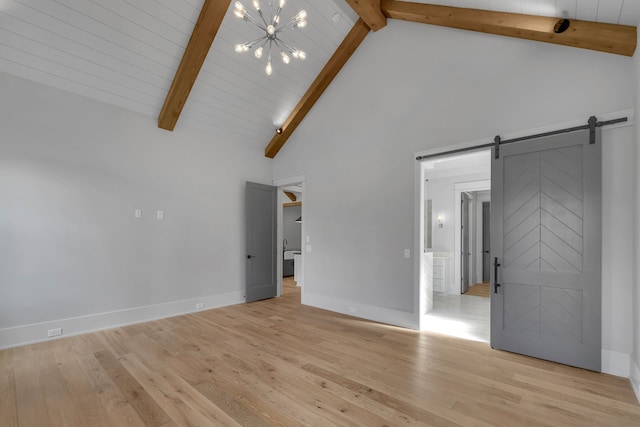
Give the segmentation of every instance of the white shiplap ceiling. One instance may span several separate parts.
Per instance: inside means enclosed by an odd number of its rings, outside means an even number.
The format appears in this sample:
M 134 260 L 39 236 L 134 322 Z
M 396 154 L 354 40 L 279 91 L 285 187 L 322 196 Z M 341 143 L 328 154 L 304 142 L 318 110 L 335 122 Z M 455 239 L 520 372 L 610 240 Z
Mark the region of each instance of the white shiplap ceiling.
M 0 0 L 0 71 L 19 76 L 157 118 L 198 16 L 204 0 Z M 233 45 L 256 38 L 256 29 L 232 15 L 233 1 L 230 7 L 176 127 L 194 127 L 226 140 L 262 147 L 268 143 L 351 28 L 357 17 L 343 0 L 289 0 L 282 16 L 288 18 L 304 8 L 308 13 L 308 26 L 301 31 L 287 33 L 287 40 L 309 54 L 305 62 L 293 61 L 287 66 L 275 60 L 273 76 L 264 75 L 264 60 L 258 61 L 250 53 L 235 53 Z M 435 0 L 419 2 L 425 3 L 539 15 L 575 18 L 592 21 L 636 25 L 640 18 L 640 0 Z M 335 24 L 331 19 L 338 12 L 342 18 Z

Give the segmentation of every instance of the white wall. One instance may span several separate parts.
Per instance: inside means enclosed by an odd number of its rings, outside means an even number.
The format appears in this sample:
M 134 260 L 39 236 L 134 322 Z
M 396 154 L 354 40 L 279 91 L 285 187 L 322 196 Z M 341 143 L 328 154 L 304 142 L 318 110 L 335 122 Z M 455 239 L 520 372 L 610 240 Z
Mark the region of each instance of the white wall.
M 48 328 L 63 326 L 65 334 L 195 310 L 195 302 L 205 302 L 207 307 L 242 302 L 244 285 L 244 181 L 248 180 L 271 183 L 271 162 L 265 159 L 260 149 L 245 149 L 232 141 L 217 141 L 208 135 L 179 129 L 172 133 L 157 129 L 155 119 L 5 74 L 0 74 L 0 318 L 0 348 L 45 338 Z M 164 220 L 155 219 L 155 210 L 164 210 Z M 143 218 L 134 218 L 134 209 L 142 209 Z
M 631 330 L 633 330 L 633 353 L 631 371 L 631 378 L 633 386 L 639 401 L 640 401 L 640 224 L 638 218 L 640 218 L 640 126 L 635 126 L 635 131 L 634 135 L 635 143 L 635 193 L 636 197 L 635 212 L 635 243 L 634 248 L 635 252 L 634 261 L 635 268 L 633 280 L 634 284 L 633 299 L 633 317 Z M 636 50 L 634 57 L 634 65 L 635 109 L 635 119 L 636 123 L 640 123 L 640 51 Z M 637 40 L 640 45 L 640 33 Z
M 418 235 L 414 228 L 415 163 L 413 153 L 508 134 L 633 108 L 633 59 L 625 57 L 509 38 L 390 20 L 387 27 L 368 36 L 275 160 L 275 177 L 307 173 L 306 224 L 313 251 L 306 257 L 305 303 L 390 322 L 419 324 L 414 309 L 414 263 L 402 257 L 403 248 L 413 248 Z M 607 212 L 623 222 L 608 221 L 605 230 L 607 254 L 604 269 L 612 274 L 602 285 L 609 296 L 603 303 L 603 344 L 610 357 L 628 367 L 631 348 L 631 284 L 618 281 L 631 279 L 632 264 L 621 263 L 629 257 L 629 225 L 634 221 L 629 215 Z M 618 147 L 603 159 L 607 187 L 633 176 L 630 162 L 611 163 L 622 157 L 631 157 L 634 136 L 629 127 L 604 131 L 605 144 Z M 632 210 L 629 194 L 612 193 L 604 201 L 614 209 Z
M 454 252 L 455 245 L 456 205 L 461 202 L 455 198 L 455 184 L 462 183 L 487 180 L 490 179 L 490 173 L 483 173 L 465 174 L 460 170 L 460 175 L 433 179 L 429 179 L 427 193 L 427 197 L 432 198 L 434 228 L 433 239 L 433 251 L 442 252 Z M 437 219 L 438 215 L 444 215 L 443 227 L 439 228 L 437 224 Z

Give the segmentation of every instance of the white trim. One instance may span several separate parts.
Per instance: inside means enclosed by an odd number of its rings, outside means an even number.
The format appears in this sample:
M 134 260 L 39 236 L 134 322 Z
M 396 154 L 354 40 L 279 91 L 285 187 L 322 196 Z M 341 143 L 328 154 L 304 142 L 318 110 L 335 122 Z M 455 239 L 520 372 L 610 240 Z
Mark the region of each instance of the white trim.
M 397 310 L 364 304 L 354 301 L 349 301 L 315 293 L 306 292 L 302 298 L 302 304 L 308 305 L 319 308 L 355 317 L 400 327 L 412 329 L 418 329 L 417 319 L 414 313 Z
M 543 127 L 500 135 L 503 140 L 517 138 L 542 133 L 554 131 L 574 127 L 581 126 L 586 124 L 586 118 L 582 118 L 566 122 L 548 125 Z M 424 156 L 444 153 L 449 151 L 481 145 L 493 143 L 495 137 L 490 137 L 448 146 L 444 146 L 414 153 L 414 159 L 419 156 Z M 608 126 L 603 130 L 613 129 L 623 127 L 632 126 L 634 121 L 634 109 L 629 109 L 616 112 L 601 114 L 595 114 L 599 121 L 604 121 L 616 119 L 622 117 L 627 117 L 628 121 Z
M 272 181 L 272 185 L 278 187 L 287 186 L 303 182 L 307 179 L 305 174 L 296 174 L 298 175 L 285 176 L 287 177 L 274 178 Z
M 602 349 L 601 352 L 601 369 L 603 373 L 622 377 L 629 378 L 631 365 L 631 358 L 630 354 L 610 350 Z
M 62 328 L 63 334 L 55 339 L 78 335 L 102 330 L 166 318 L 216 308 L 243 303 L 245 299 L 244 290 L 201 297 L 146 306 L 88 315 L 8 328 L 0 329 L 0 350 L 25 345 L 51 340 L 46 338 L 48 329 Z M 197 303 L 205 303 L 205 309 L 195 309 Z
M 640 367 L 635 360 L 631 359 L 631 372 L 630 379 L 632 387 L 636 395 L 638 401 L 640 404 Z

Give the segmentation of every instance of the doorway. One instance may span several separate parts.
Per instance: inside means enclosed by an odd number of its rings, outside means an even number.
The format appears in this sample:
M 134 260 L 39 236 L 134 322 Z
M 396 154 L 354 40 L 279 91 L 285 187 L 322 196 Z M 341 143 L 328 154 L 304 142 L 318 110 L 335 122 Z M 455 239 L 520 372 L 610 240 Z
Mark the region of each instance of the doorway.
M 482 280 L 483 270 L 482 245 L 483 241 L 482 212 L 482 203 L 490 199 L 490 151 L 477 152 L 438 158 L 421 164 L 423 181 L 421 226 L 420 247 L 424 251 L 420 260 L 422 307 L 421 328 L 476 341 L 489 342 L 490 302 L 488 296 L 467 295 L 463 293 Z
M 479 191 L 462 191 L 461 196 L 461 210 L 460 229 L 461 237 L 460 248 L 460 273 L 461 281 L 460 294 L 476 295 L 489 297 L 490 265 L 489 261 L 490 257 L 490 201 L 491 193 L 489 189 Z
M 273 184 L 277 189 L 278 196 L 277 207 L 277 239 L 276 243 L 278 252 L 277 267 L 278 295 L 282 296 L 284 292 L 284 285 L 297 287 L 302 291 L 304 280 L 304 255 L 303 246 L 305 226 L 304 222 L 305 210 L 304 200 L 305 196 L 305 175 L 298 175 L 274 180 Z

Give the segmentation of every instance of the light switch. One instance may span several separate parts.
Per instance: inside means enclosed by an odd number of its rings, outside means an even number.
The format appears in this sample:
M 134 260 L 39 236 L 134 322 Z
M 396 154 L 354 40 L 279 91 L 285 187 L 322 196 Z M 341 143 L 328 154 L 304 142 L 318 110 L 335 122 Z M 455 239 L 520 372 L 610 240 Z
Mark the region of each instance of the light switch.
M 162 220 L 164 217 L 164 212 L 162 210 L 158 210 L 157 213 L 157 218 L 158 220 Z
M 141 210 L 140 209 L 136 209 L 134 212 L 135 219 L 136 218 L 141 218 L 142 214 Z
M 404 249 L 404 258 L 409 258 L 411 257 L 411 253 L 410 249 Z

